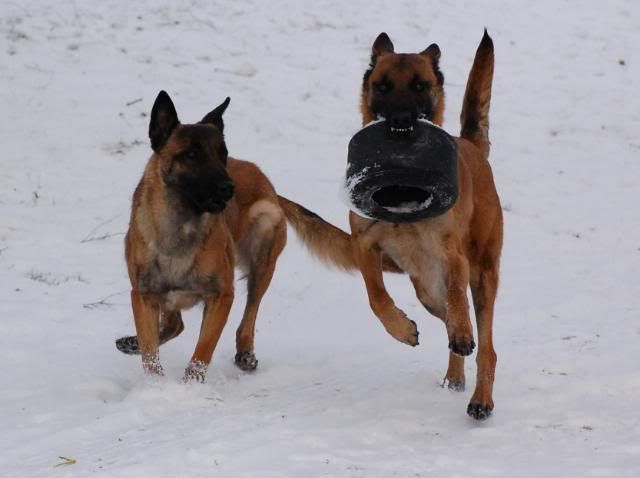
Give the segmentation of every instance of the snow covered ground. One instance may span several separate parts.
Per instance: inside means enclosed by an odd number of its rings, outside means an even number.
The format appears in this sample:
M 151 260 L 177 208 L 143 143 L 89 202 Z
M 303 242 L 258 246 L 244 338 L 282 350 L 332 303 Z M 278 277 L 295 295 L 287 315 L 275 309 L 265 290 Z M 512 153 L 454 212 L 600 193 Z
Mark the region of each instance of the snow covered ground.
M 478 2 L 358 1 L 95 1 L 5 0 L 0 3 L 0 141 L 0 476 L 5 477 L 495 477 L 636 477 L 640 475 L 640 288 L 637 277 L 640 266 L 640 187 L 639 6 L 634 1 Z M 496 69 L 491 117 L 492 163 L 505 211 L 506 235 L 495 331 L 498 360 L 494 416 L 478 424 L 464 413 L 474 385 L 475 360 L 467 360 L 468 391 L 459 394 L 439 387 L 448 362 L 445 328 L 418 305 L 406 276 L 388 278 L 390 292 L 421 329 L 421 345 L 414 350 L 391 339 L 369 310 L 361 277 L 328 270 L 309 258 L 292 233 L 258 319 L 257 352 L 260 370 L 248 376 L 233 367 L 234 335 L 243 303 L 237 300 L 204 385 L 178 382 L 196 341 L 200 310 L 187 312 L 185 333 L 160 351 L 167 376 L 157 381 L 144 377 L 139 360 L 116 352 L 114 338 L 133 332 L 122 243 L 132 192 L 148 157 L 147 116 L 158 90 L 171 93 L 183 121 L 195 121 L 228 95 L 233 99 L 224 120 L 231 155 L 257 161 L 281 192 L 345 228 L 348 214 L 338 195 L 349 137 L 359 128 L 358 91 L 372 42 L 380 31 L 387 31 L 400 51 L 416 51 L 439 42 L 448 96 L 447 130 L 455 134 L 466 76 L 485 25 L 496 44 Z

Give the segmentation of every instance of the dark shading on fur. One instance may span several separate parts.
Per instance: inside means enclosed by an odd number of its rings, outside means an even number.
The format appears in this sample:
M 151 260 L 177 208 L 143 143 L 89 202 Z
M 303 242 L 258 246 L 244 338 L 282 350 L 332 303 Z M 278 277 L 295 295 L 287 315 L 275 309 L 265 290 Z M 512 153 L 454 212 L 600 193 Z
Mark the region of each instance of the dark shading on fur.
M 476 144 L 488 153 L 489 143 L 488 134 L 489 126 L 488 113 L 490 104 L 494 62 L 494 47 L 493 42 L 485 29 L 483 37 L 478 47 L 466 89 L 461 117 L 461 137 L 468 139 Z
M 179 122 L 176 110 L 172 101 L 167 93 L 163 90 L 158 95 L 152 109 L 149 128 L 149 135 L 151 142 L 152 149 L 157 152 L 164 146 L 173 130 L 178 126 Z

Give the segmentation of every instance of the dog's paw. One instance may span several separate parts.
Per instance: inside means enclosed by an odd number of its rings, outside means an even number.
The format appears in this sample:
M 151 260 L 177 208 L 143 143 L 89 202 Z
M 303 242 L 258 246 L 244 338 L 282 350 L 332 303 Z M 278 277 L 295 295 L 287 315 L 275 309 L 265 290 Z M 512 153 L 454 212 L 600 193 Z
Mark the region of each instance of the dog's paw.
M 140 354 L 139 346 L 137 336 L 128 336 L 126 337 L 122 337 L 116 340 L 115 342 L 117 349 L 123 353 L 132 355 L 136 355 Z
M 207 369 L 207 365 L 200 361 L 191 361 L 187 367 L 183 378 L 183 382 L 193 382 L 204 383 Z
M 475 343 L 471 335 L 467 336 L 463 335 L 459 336 L 454 335 L 449 337 L 449 348 L 452 353 L 462 356 L 466 356 L 471 355 L 475 347 Z
M 467 410 L 467 414 L 473 418 L 477 420 L 482 421 L 488 419 L 491 415 L 493 408 L 493 404 L 485 404 L 473 401 L 468 404 Z
M 456 392 L 461 392 L 465 390 L 465 380 L 464 378 L 460 379 L 457 379 L 445 378 L 442 384 L 443 389 L 445 385 L 446 384 L 448 388 L 449 389 Z
M 404 342 L 414 347 L 418 345 L 419 345 L 419 332 L 417 328 L 417 324 L 413 320 L 407 319 L 411 326 L 409 329 L 409 334 L 408 332 L 407 339 L 409 339 Z
M 419 334 L 416 323 L 414 321 L 404 317 L 398 321 L 394 322 L 392 327 L 387 328 L 388 332 L 397 340 L 413 347 L 419 345 Z
M 143 368 L 145 372 L 149 375 L 154 376 L 163 376 L 164 372 L 160 362 L 159 356 L 157 352 L 153 354 L 143 354 L 142 357 Z
M 235 356 L 235 363 L 237 367 L 244 371 L 250 372 L 255 370 L 258 365 L 258 361 L 254 353 L 249 351 L 242 352 L 238 352 Z

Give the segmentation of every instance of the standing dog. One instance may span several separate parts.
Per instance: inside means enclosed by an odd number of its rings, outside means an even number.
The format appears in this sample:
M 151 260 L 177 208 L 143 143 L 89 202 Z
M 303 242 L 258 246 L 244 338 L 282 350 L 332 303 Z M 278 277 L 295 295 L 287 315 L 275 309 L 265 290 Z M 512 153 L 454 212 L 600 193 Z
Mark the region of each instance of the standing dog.
M 137 335 L 116 340 L 117 348 L 125 353 L 141 353 L 144 370 L 152 374 L 162 374 L 158 351 L 160 345 L 179 335 L 184 328 L 180 311 L 203 301 L 204 310 L 200 334 L 194 353 L 185 372 L 185 380 L 193 379 L 203 381 L 215 347 L 227 320 L 234 297 L 234 266 L 238 265 L 246 272 L 248 280 L 247 304 L 237 334 L 235 363 L 243 370 L 254 370 L 258 363 L 254 353 L 255 322 L 260 302 L 270 283 L 278 257 L 286 244 L 286 223 L 272 184 L 256 165 L 227 157 L 222 116 L 229 103 L 229 98 L 196 124 L 180 125 L 175 108 L 167 93 L 161 91 L 156 100 L 151 113 L 149 132 L 153 153 L 133 197 L 130 225 L 125 241 L 125 254 L 132 288 L 131 299 Z
M 452 209 L 438 217 L 405 224 L 388 223 L 364 218 L 353 212 L 349 216 L 351 236 L 330 225 L 300 206 L 284 198 L 279 200 L 289 220 L 305 242 L 320 258 L 346 269 L 358 268 L 363 276 L 372 310 L 392 337 L 413 347 L 419 343 L 416 325 L 394 303 L 383 283 L 383 270 L 402 271 L 409 275 L 419 300 L 427 310 L 445 323 L 449 342 L 449 364 L 445 379 L 452 390 L 465 390 L 464 357 L 471 354 L 475 346 L 466 289 L 471 288 L 478 331 L 477 379 L 475 391 L 467 408 L 468 414 L 477 419 L 488 419 L 494 406 L 492 394 L 496 361 L 492 340 L 493 313 L 498 284 L 499 264 L 503 235 L 502 213 L 489 162 L 488 118 L 494 63 L 493 42 L 485 31 L 470 72 L 461 115 L 462 133 L 457 139 L 459 198 Z M 373 44 L 370 68 L 364 74 L 361 97 L 363 125 L 382 115 L 393 132 L 408 132 L 421 116 L 441 126 L 444 110 L 443 75 L 439 68 L 440 49 L 435 43 L 418 54 L 397 54 L 388 36 L 382 32 Z

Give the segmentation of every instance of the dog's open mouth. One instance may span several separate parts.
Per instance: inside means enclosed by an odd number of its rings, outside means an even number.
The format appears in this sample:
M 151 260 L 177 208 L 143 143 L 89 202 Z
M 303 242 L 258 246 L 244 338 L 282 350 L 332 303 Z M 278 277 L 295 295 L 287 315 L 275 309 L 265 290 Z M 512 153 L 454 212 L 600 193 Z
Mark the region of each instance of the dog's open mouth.
M 433 200 L 433 194 L 429 191 L 418 187 L 395 185 L 381 188 L 371 195 L 372 199 L 381 207 L 392 213 L 410 213 L 421 210 L 427 209 Z

